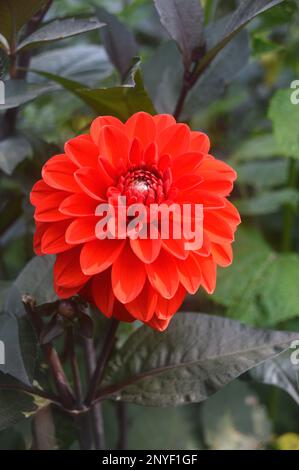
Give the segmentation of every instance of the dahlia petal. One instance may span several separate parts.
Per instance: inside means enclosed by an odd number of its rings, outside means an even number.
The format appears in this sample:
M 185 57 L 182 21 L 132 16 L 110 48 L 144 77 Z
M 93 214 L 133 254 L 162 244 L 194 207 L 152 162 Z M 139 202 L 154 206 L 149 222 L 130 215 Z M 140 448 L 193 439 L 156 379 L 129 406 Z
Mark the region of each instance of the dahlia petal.
M 120 160 L 127 162 L 129 154 L 130 146 L 130 142 L 128 138 L 124 132 L 120 128 L 113 126 L 104 126 L 100 132 L 99 139 L 100 153 L 116 166 L 117 166 Z
M 171 317 L 168 318 L 164 320 L 165 319 L 160 319 L 156 316 L 153 316 L 151 320 L 148 323 L 147 321 L 147 325 L 158 331 L 162 332 L 163 331 L 167 328 L 170 322 L 171 318 Z
M 193 151 L 195 152 L 190 152 L 179 155 L 173 162 L 173 166 L 172 171 L 174 181 L 183 175 L 194 172 L 199 166 L 205 155 L 201 152 L 197 152 Z
M 129 161 L 130 165 L 134 166 L 139 165 L 142 161 L 143 155 L 143 151 L 141 143 L 139 139 L 138 138 L 134 138 L 132 142 L 132 143 L 129 154 Z
M 86 216 L 90 216 L 95 215 L 97 206 L 98 206 L 98 201 L 95 200 L 84 194 L 74 194 L 69 196 L 63 200 L 59 207 L 59 211 L 63 214 L 73 217 Z
M 51 224 L 45 223 L 40 223 L 36 222 L 36 228 L 33 239 L 33 247 L 35 254 L 39 256 L 43 255 L 43 253 L 41 249 L 41 243 L 42 237 L 44 233 L 50 225 Z
M 178 189 L 184 191 L 191 191 L 197 190 L 202 183 L 203 183 L 203 179 L 202 177 L 195 174 L 183 174 L 185 175 L 178 177 L 180 178 L 174 181 L 174 186 Z
M 38 204 L 44 200 L 44 198 L 54 193 L 53 189 L 49 186 L 41 179 L 35 183 L 31 191 L 30 196 L 30 201 L 33 206 L 37 206 Z
M 116 299 L 115 300 L 115 301 L 113 309 L 113 317 L 118 320 L 124 322 L 133 322 L 136 320 L 127 310 L 126 305 L 124 305 Z
M 159 320 L 170 320 L 174 314 L 178 311 L 182 304 L 186 295 L 186 291 L 184 287 L 180 285 L 175 295 L 172 299 L 166 299 L 161 296 L 158 297 L 156 308 L 156 315 Z
M 65 232 L 71 222 L 68 219 L 67 221 L 63 221 L 52 224 L 46 229 L 42 237 L 41 244 L 41 251 L 45 254 L 56 254 L 67 250 L 73 247 L 65 241 Z
M 154 142 L 152 142 L 145 148 L 143 157 L 146 164 L 150 166 L 157 165 L 158 161 L 158 151 L 157 144 Z
M 217 176 L 216 174 L 215 176 L 215 180 L 204 180 L 201 185 L 200 189 L 215 193 L 216 194 L 221 197 L 225 197 L 229 195 L 231 192 L 233 188 L 233 183 L 230 181 L 225 179 L 221 180 L 220 178 L 216 180 Z M 205 175 L 203 175 L 203 178 L 205 178 Z
M 187 242 L 183 239 L 176 239 L 171 238 L 167 239 L 163 239 L 162 242 L 163 248 L 168 252 L 174 256 L 179 259 L 184 260 L 188 257 L 188 251 L 186 251 L 185 246 L 185 242 Z
M 187 125 L 183 124 L 176 124 L 168 127 L 158 134 L 157 139 L 157 143 L 160 154 L 170 154 L 174 158 L 182 153 L 186 153 L 188 150 L 190 139 L 190 131 Z
M 240 224 L 241 220 L 240 215 L 238 211 L 234 205 L 229 201 L 225 199 L 225 207 L 218 212 L 218 216 L 225 218 L 226 221 L 234 226 Z
M 118 240 L 104 239 L 102 240 L 95 240 L 87 243 L 83 246 L 80 257 L 80 262 L 83 273 L 87 275 L 94 275 L 104 271 L 113 264 L 120 254 L 124 246 L 126 240 Z
M 138 112 L 133 115 L 129 118 L 125 124 L 127 137 L 132 140 L 136 136 L 145 147 L 147 145 L 155 139 L 156 133 L 156 126 L 152 116 L 150 114 L 143 112 Z
M 50 195 L 44 198 L 38 205 L 35 211 L 34 217 L 36 221 L 43 222 L 54 222 L 68 219 L 71 218 L 67 215 L 63 214 L 59 211 L 59 207 L 62 202 L 65 198 L 68 193 L 61 192 L 55 191 Z
M 176 264 L 172 256 L 164 250 L 161 250 L 158 258 L 151 264 L 145 265 L 150 283 L 151 283 L 154 289 L 156 289 L 161 296 L 167 299 L 172 298 L 175 294 L 178 288 L 179 284 L 179 280 L 177 268 Z
M 89 277 L 84 275 L 81 269 L 79 261 L 80 251 L 80 247 L 77 247 L 70 250 L 58 254 L 54 265 L 54 277 L 56 285 L 68 288 L 72 288 L 76 286 L 81 286 L 88 281 Z
M 64 149 L 66 154 L 72 161 L 77 167 L 81 167 L 88 166 L 95 167 L 97 163 L 99 152 L 99 150 L 89 135 L 85 134 L 76 137 L 66 142 Z
M 104 201 L 105 196 L 106 192 L 108 186 L 104 176 L 97 171 L 93 168 L 89 167 L 84 167 L 86 168 L 81 168 L 75 172 L 75 179 L 79 186 L 86 194 L 92 198 L 100 201 Z
M 93 120 L 93 121 L 90 128 L 90 134 L 92 139 L 97 146 L 99 146 L 99 139 L 101 130 L 107 125 L 116 127 L 124 131 L 124 125 L 118 118 L 111 116 L 100 116 Z
M 201 189 L 202 185 L 193 191 L 180 191 L 177 197 L 177 202 L 181 203 L 202 204 L 204 210 L 221 209 L 225 207 L 225 201 L 224 197 L 219 196 L 209 191 Z
M 96 225 L 99 220 L 99 217 L 85 217 L 83 218 L 77 218 L 71 223 L 66 231 L 65 236 L 66 242 L 70 244 L 80 244 L 88 242 L 96 239 Z
M 54 282 L 54 289 L 56 293 L 59 298 L 64 299 L 71 297 L 77 294 L 85 284 L 69 288 L 68 288 L 58 285 Z
M 116 300 L 112 290 L 111 281 L 111 270 L 109 269 L 102 273 L 97 275 L 92 278 L 91 285 L 91 293 L 93 301 L 101 312 L 108 317 L 112 316 L 114 304 Z
M 234 228 L 216 213 L 216 211 L 209 211 L 205 212 L 204 221 L 204 230 L 209 234 L 211 241 L 220 242 L 230 242 L 234 241 Z
M 53 157 L 48 160 L 43 167 L 42 172 L 42 176 L 45 182 L 50 186 L 56 189 L 72 192 L 80 192 L 80 188 L 74 178 L 74 173 L 78 168 L 65 154 L 61 154 Z
M 166 114 L 160 114 L 153 116 L 153 119 L 155 124 L 157 128 L 157 132 L 161 132 L 163 130 L 168 127 L 176 124 L 176 120 L 175 119 L 172 115 Z
M 156 292 L 152 287 L 148 281 L 146 281 L 140 294 L 132 301 L 126 304 L 126 308 L 132 316 L 136 319 L 144 322 L 148 322 L 154 314 L 156 307 L 158 296 Z
M 211 249 L 213 258 L 217 265 L 221 266 L 222 267 L 226 267 L 230 265 L 232 263 L 233 257 L 232 249 L 231 244 L 225 243 L 221 244 L 212 243 L 212 247 Z
M 201 272 L 199 262 L 195 256 L 191 252 L 187 259 L 183 261 L 177 261 L 177 267 L 179 274 L 179 278 L 180 282 L 187 291 L 187 292 L 191 294 L 195 294 L 200 286 L 201 280 Z
M 161 239 L 149 239 L 151 238 L 144 239 L 138 238 L 136 239 L 130 239 L 130 244 L 133 251 L 138 258 L 143 262 L 147 264 L 151 263 L 156 260 L 160 252 L 161 246 Z
M 201 152 L 205 154 L 209 153 L 210 145 L 210 141 L 208 137 L 205 133 L 196 131 L 192 131 L 191 130 L 189 151 Z
M 217 267 L 215 262 L 211 256 L 207 257 L 204 257 L 200 258 L 201 280 L 201 282 L 207 293 L 211 294 L 214 292 L 216 285 L 216 269 Z
M 134 300 L 140 293 L 144 285 L 146 278 L 146 273 L 144 265 L 135 255 L 131 249 L 130 244 L 128 244 L 123 248 L 122 252 L 118 258 L 114 263 L 112 269 L 112 286 L 114 294 L 120 302 L 125 304 Z
M 222 160 L 217 159 L 211 155 L 207 155 L 207 157 L 203 159 L 200 167 L 200 171 L 202 175 L 203 175 L 205 179 L 217 180 L 218 178 L 222 180 L 223 179 L 227 179 L 233 182 L 237 178 L 237 174 L 235 170 Z M 215 174 L 217 175 L 215 179 Z

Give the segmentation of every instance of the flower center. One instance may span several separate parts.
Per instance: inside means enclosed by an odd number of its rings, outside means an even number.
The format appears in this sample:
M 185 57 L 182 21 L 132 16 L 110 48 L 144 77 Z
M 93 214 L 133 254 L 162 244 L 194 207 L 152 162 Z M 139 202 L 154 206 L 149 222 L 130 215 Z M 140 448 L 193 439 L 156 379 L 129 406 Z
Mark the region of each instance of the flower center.
M 161 203 L 164 198 L 164 186 L 163 181 L 159 174 L 145 169 L 131 169 L 125 174 L 120 177 L 117 186 L 123 195 L 127 197 L 128 204 L 141 203 L 148 205 L 154 203 Z

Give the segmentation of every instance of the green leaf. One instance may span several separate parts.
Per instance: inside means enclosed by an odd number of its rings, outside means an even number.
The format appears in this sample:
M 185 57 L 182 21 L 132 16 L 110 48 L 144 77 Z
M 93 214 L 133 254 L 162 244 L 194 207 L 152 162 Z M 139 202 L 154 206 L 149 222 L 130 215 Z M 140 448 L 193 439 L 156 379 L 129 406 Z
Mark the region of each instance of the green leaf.
M 79 81 L 88 85 L 97 83 L 104 78 L 108 77 L 112 73 L 113 69 L 112 65 L 109 61 L 105 50 L 102 46 L 91 44 L 80 44 L 72 46 L 61 47 L 35 55 L 31 60 L 31 69 L 47 72 Z M 46 78 L 29 73 L 28 81 L 38 83 L 45 82 Z
M 210 49 L 204 57 L 199 63 L 196 69 L 196 73 L 199 75 L 204 71 L 218 54 L 248 23 L 258 15 L 285 0 L 243 0 L 233 14 L 229 18 L 223 31 L 220 35 L 216 44 L 212 47 Z
M 88 89 L 84 88 L 80 83 L 45 72 L 34 71 L 45 77 L 58 83 L 66 89 L 70 91 L 80 98 L 100 115 L 106 114 L 115 116 L 122 120 L 125 120 L 137 111 L 144 111 L 155 115 L 155 110 L 149 97 L 144 87 L 139 67 L 139 61 L 137 61 L 132 68 L 128 77 L 124 85 L 110 88 Z
M 281 153 L 278 148 L 274 138 L 272 134 L 266 134 L 252 137 L 251 136 L 248 140 L 244 141 L 232 155 L 230 160 L 236 162 L 240 161 L 257 160 L 259 159 L 272 157 L 281 156 Z
M 287 159 L 282 159 L 272 160 L 267 160 L 250 161 L 238 164 L 233 164 L 234 169 L 237 171 L 238 177 L 238 183 L 244 183 L 253 186 L 259 190 L 281 186 L 285 186 L 287 182 L 288 170 Z
M 11 175 L 16 166 L 27 157 L 32 156 L 32 148 L 30 144 L 26 138 L 22 136 L 13 136 L 15 137 L 10 137 L 0 142 L 0 169 L 7 174 Z
M 2 80 L 5 75 L 7 71 L 8 65 L 8 58 L 6 54 L 0 46 L 0 80 Z
M 197 57 L 204 43 L 203 27 L 204 25 L 204 13 L 201 5 L 200 0 L 190 0 L 187 2 L 184 0 L 154 0 L 154 2 L 162 23 L 172 39 L 176 41 L 182 54 L 185 67 L 188 68 Z
M 253 329 L 230 319 L 197 313 L 184 313 L 175 316 L 167 330 L 162 333 L 154 331 L 146 326 L 140 328 L 130 336 L 128 340 L 111 361 L 106 371 L 101 395 L 137 404 L 149 406 L 174 406 L 204 400 L 221 388 L 257 364 L 289 347 L 291 341 L 296 338 L 298 334 Z
M 1 390 L 1 384 L 13 384 L 8 377 L 0 372 L 0 430 L 5 429 L 13 425 L 19 421 L 25 418 L 27 414 L 31 413 L 37 408 L 32 397 L 21 392 L 12 390 Z
M 48 43 L 54 41 L 63 39 L 98 29 L 103 27 L 105 23 L 101 23 L 95 18 L 87 18 L 83 19 L 77 18 L 68 18 L 64 19 L 57 19 L 40 27 L 40 28 L 23 40 L 17 47 L 17 51 L 30 47 L 37 47 Z
M 144 78 L 144 82 L 156 108 L 159 113 L 172 113 L 176 101 L 179 94 L 182 83 L 183 72 L 183 68 L 179 52 L 174 41 L 168 41 L 161 44 L 154 52 L 150 59 L 142 65 L 142 69 Z
M 239 228 L 234 249 L 234 262 L 228 269 L 219 271 L 216 290 L 213 296 L 215 301 L 227 307 L 227 315 L 245 322 L 259 326 L 271 326 L 283 321 L 294 318 L 299 314 L 298 306 L 299 302 L 298 288 L 299 268 L 299 257 L 295 254 L 280 254 L 272 251 L 259 233 L 252 229 Z
M 269 111 L 269 117 L 272 121 L 273 125 L 274 134 L 278 148 L 282 155 L 289 157 L 299 158 L 299 131 L 298 127 L 299 117 L 299 105 L 296 105 L 291 102 L 291 95 L 294 90 L 290 89 L 281 89 L 276 92 L 271 101 Z
M 53 90 L 53 86 L 46 84 L 42 85 L 34 84 L 30 84 L 23 80 L 9 80 L 4 82 L 5 86 L 5 104 L 0 105 L 0 111 L 13 108 L 18 107 L 31 101 L 40 96 Z
M 37 340 L 30 324 L 27 318 L 18 318 L 8 313 L 4 313 L 0 315 L 0 338 L 4 345 L 5 359 L 3 365 L 0 361 L 0 369 L 1 373 L 6 374 L 26 384 L 30 384 L 33 379 L 34 370 L 37 353 Z
M 8 293 L 5 305 L 5 311 L 9 312 L 10 315 L 21 316 L 24 314 L 24 310 L 21 299 L 23 294 L 29 294 L 35 297 L 38 304 L 46 303 L 56 300 L 57 298 L 53 288 L 53 268 L 54 258 L 51 256 L 46 256 L 42 257 L 34 257 L 25 267 L 13 283 Z
M 280 388 L 289 394 L 299 406 L 299 370 L 298 365 L 291 364 L 291 358 L 292 350 L 290 349 L 275 357 L 266 361 L 250 371 L 250 375 L 254 380 L 265 384 L 272 385 Z
M 233 80 L 247 63 L 250 55 L 249 42 L 247 31 L 241 31 L 236 38 L 235 38 L 228 44 L 223 49 L 203 73 L 188 95 L 184 109 L 183 117 L 186 119 L 209 105 L 223 95 L 227 87 Z
M 299 201 L 299 191 L 292 189 L 286 188 L 284 189 L 269 191 L 265 191 L 257 195 L 250 198 L 246 198 L 235 201 L 236 206 L 242 215 L 249 216 L 255 216 L 260 215 L 271 214 L 276 212 L 280 210 L 286 203 L 295 209 L 298 205 Z
M 10 44 L 15 41 L 17 34 L 25 23 L 46 4 L 46 0 L 26 0 L 26 2 L 23 0 L 0 0 L 0 32 Z
M 133 58 L 138 55 L 138 47 L 133 34 L 127 28 L 124 24 L 120 22 L 116 16 L 108 12 L 103 8 L 96 8 L 96 16 L 107 25 L 106 26 L 101 33 L 103 43 L 111 61 L 119 72 L 122 78 L 125 78 L 131 66 Z
M 209 449 L 226 450 L 255 450 L 265 448 L 272 437 L 271 432 L 271 423 L 267 415 L 265 407 L 260 403 L 258 395 L 246 383 L 237 380 L 225 387 L 204 403 L 201 408 L 201 415 L 202 427 L 204 434 L 204 441 L 208 444 Z

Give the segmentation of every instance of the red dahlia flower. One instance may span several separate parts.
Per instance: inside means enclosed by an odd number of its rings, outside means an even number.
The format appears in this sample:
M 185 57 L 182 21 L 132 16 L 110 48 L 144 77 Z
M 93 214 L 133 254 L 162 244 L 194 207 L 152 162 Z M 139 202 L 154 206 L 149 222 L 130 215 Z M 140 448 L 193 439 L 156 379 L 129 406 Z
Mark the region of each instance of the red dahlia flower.
M 37 254 L 57 254 L 54 269 L 54 284 L 58 296 L 66 298 L 78 293 L 84 298 L 94 303 L 104 315 L 126 321 L 139 320 L 158 330 L 164 330 L 182 302 L 187 292 L 194 294 L 201 285 L 209 293 L 213 293 L 216 282 L 216 266 L 229 266 L 232 261 L 231 245 L 240 218 L 237 209 L 226 199 L 232 190 L 236 174 L 232 168 L 209 154 L 210 143 L 206 134 L 191 130 L 187 125 L 177 123 L 171 115 L 160 115 L 152 116 L 141 112 L 132 116 L 125 124 L 114 117 L 106 116 L 97 118 L 92 122 L 89 134 L 79 136 L 68 141 L 65 146 L 65 153 L 54 156 L 42 168 L 42 179 L 35 184 L 31 193 L 31 201 L 35 208 L 36 231 L 33 245 Z M 203 242 L 201 247 L 193 250 L 186 249 L 184 236 L 180 239 L 159 237 L 155 239 L 134 239 L 128 236 L 124 239 L 98 239 L 95 228 L 102 216 L 96 214 L 98 205 L 105 202 L 115 205 L 116 197 L 123 195 L 127 197 L 127 205 L 141 203 L 147 210 L 151 204 L 203 204 Z

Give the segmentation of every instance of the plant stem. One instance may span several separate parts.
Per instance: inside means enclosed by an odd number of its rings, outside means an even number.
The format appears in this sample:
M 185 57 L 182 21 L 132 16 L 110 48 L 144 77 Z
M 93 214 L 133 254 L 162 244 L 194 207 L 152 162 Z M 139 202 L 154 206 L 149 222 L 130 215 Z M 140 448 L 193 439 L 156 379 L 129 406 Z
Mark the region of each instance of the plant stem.
M 103 422 L 102 409 L 101 403 L 91 404 L 90 417 L 92 423 L 94 432 L 95 446 L 96 450 L 101 450 L 105 448 L 105 439 Z M 83 346 L 85 357 L 86 366 L 87 374 L 87 380 L 89 384 L 96 367 L 96 357 L 94 345 L 92 339 L 87 338 L 83 337 Z
M 75 339 L 74 330 L 72 326 L 71 326 L 67 332 L 69 345 L 69 352 L 73 378 L 73 384 L 79 409 L 82 408 L 83 404 L 83 398 L 81 381 L 79 368 L 78 365 L 75 347 Z
M 116 403 L 116 410 L 118 421 L 118 429 L 119 435 L 118 433 L 117 449 L 120 450 L 125 450 L 127 446 L 127 435 L 128 419 L 127 408 L 127 404 L 123 402 L 118 402 L 120 403 Z
M 54 450 L 56 446 L 55 437 L 55 427 L 52 414 L 51 406 L 47 406 L 40 409 L 34 416 L 32 423 L 32 433 L 33 437 L 32 450 Z
M 103 376 L 103 373 L 115 344 L 115 340 L 116 340 L 115 336 L 119 323 L 119 321 L 113 318 L 110 322 L 109 328 L 101 351 L 95 371 L 91 379 L 89 390 L 88 390 L 85 402 L 86 406 L 90 406 L 92 402 L 96 395 L 98 385 L 99 385 Z
M 282 246 L 282 251 L 285 252 L 291 251 L 292 247 L 292 236 L 295 217 L 295 211 L 293 205 L 289 203 L 284 206 L 283 221 Z M 288 180 L 287 187 L 291 189 L 296 187 L 296 180 L 297 176 L 296 172 L 297 160 L 292 157 L 289 160 L 288 176 Z
M 46 344 L 41 344 L 40 346 L 49 366 L 51 373 L 62 403 L 66 409 L 71 409 L 74 407 L 76 401 L 61 363 L 57 352 L 50 342 Z M 42 320 L 39 315 L 36 314 L 35 307 L 35 300 L 31 296 L 25 295 L 22 298 L 22 302 L 35 330 L 35 331 L 39 339 L 43 326 Z

